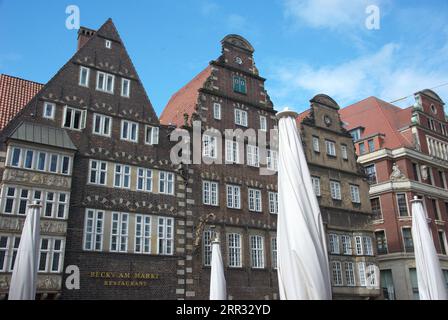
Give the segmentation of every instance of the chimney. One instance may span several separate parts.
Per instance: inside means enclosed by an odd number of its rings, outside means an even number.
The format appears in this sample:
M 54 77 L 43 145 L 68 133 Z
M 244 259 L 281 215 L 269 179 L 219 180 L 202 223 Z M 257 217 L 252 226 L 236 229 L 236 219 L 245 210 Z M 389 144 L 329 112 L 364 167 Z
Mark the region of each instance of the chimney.
M 77 50 L 78 50 L 94 35 L 96 31 L 94 30 L 83 27 L 79 27 L 81 28 L 78 31 L 78 46 Z

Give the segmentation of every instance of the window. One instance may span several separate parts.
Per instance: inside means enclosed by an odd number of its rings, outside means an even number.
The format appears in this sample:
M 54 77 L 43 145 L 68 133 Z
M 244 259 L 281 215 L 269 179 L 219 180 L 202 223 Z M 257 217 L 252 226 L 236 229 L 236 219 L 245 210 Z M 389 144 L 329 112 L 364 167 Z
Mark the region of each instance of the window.
M 159 142 L 159 129 L 158 127 L 146 126 L 145 129 L 145 143 L 149 145 L 157 145 Z
M 63 251 L 63 239 L 45 238 L 41 238 L 40 249 L 39 264 L 38 262 L 39 268 L 39 272 L 52 273 L 57 273 L 61 272 L 62 265 Z
M 272 265 L 273 269 L 277 269 L 278 268 L 277 257 L 277 238 L 275 237 L 274 236 L 271 240 L 272 258 Z
M 221 104 L 219 103 L 214 103 L 213 106 L 213 111 L 214 119 L 219 120 L 221 120 Z
M 413 294 L 413 299 L 415 300 L 420 300 L 419 293 L 418 283 L 416 270 L 415 268 L 409 268 L 409 272 L 411 283 L 412 290 Z
M 268 193 L 269 199 L 269 212 L 272 214 L 278 214 L 278 193 L 276 192 L 270 192 Z
M 11 257 L 9 265 L 9 272 L 13 272 L 15 262 L 19 246 L 20 242 L 20 236 L 16 236 L 12 237 L 12 242 L 13 244 Z
M 441 254 L 446 255 L 447 253 L 446 249 L 447 245 L 445 232 L 443 230 L 439 230 L 438 233 L 439 240 L 440 246 L 440 250 Z
M 61 173 L 66 175 L 70 174 L 70 157 L 64 156 L 62 156 L 62 160 Z
M 441 221 L 442 219 L 439 208 L 438 204 L 437 199 L 430 199 L 431 201 L 432 207 L 435 217 L 436 220 Z
M 414 180 L 417 181 L 421 182 L 421 178 L 420 169 L 419 165 L 415 163 L 412 163 L 413 170 Z
M 376 184 L 377 182 L 376 172 L 376 168 L 374 164 L 370 165 L 365 167 L 365 172 L 367 176 L 369 184 Z
M 54 154 L 53 153 L 50 157 L 50 161 L 49 170 L 51 173 L 56 173 L 58 169 L 58 163 L 59 159 L 58 155 Z
M 46 167 L 46 153 L 44 152 L 38 152 L 37 160 L 36 169 L 40 171 L 45 171 Z
M 374 152 L 375 150 L 374 140 L 368 140 L 368 148 L 369 152 Z
M 342 278 L 341 262 L 337 261 L 333 261 L 332 263 L 332 267 L 333 285 L 336 286 L 341 286 L 343 285 Z
M 135 216 L 135 253 L 151 254 L 151 217 L 146 215 L 141 215 L 139 214 Z
M 338 235 L 334 234 L 329 234 L 329 245 L 330 253 L 333 254 L 339 254 L 340 252 L 339 239 Z
M 90 160 L 89 179 L 89 184 L 106 185 L 107 183 L 107 162 L 95 160 Z
M 428 183 L 428 184 L 433 185 L 434 180 L 433 177 L 433 173 L 432 168 L 428 166 L 427 169 L 428 175 L 427 173 L 428 179 L 427 177 Z
M 259 161 L 259 148 L 256 146 L 255 146 L 248 144 L 247 147 L 247 165 L 249 166 L 258 167 L 260 166 Z
M 137 171 L 137 184 L 136 188 L 138 191 L 142 191 L 151 192 L 152 190 L 152 170 L 143 168 L 138 168 Z
M 377 220 L 382 219 L 382 214 L 380 202 L 380 198 L 378 197 L 376 198 L 374 198 L 370 199 L 371 204 L 372 212 L 374 216 L 374 220 L 375 218 Z
M 325 140 L 326 148 L 327 155 L 336 157 L 336 150 L 335 143 L 331 141 L 327 140 Z
M 97 72 L 97 83 L 96 90 L 108 93 L 113 94 L 114 90 L 114 79 L 115 77 L 113 75 L 102 72 Z
M 103 246 L 103 231 L 104 211 L 95 210 L 87 209 L 85 218 L 84 239 L 84 250 L 89 251 L 101 251 Z
M 122 120 L 121 127 L 121 140 L 123 140 L 133 142 L 138 142 L 138 123 L 133 122 L 125 120 Z
M 348 155 L 347 146 L 345 145 L 341 145 L 341 153 L 342 157 L 344 160 L 348 160 Z
M 342 251 L 344 255 L 352 255 L 352 248 L 351 237 L 348 235 L 343 235 L 341 236 L 342 244 Z
M 401 217 L 405 217 L 409 215 L 408 213 L 407 198 L 405 193 L 399 193 L 396 195 L 399 212 L 399 216 Z
M 161 171 L 159 173 L 159 193 L 164 194 L 173 195 L 174 193 L 174 173 L 173 173 Z
M 4 202 L 3 212 L 7 214 L 12 214 L 14 213 L 15 205 L 16 192 L 16 188 L 12 187 L 4 187 L 3 190 L 4 195 L 3 204 Z M 5 191 L 6 189 L 6 193 Z
M 63 123 L 63 127 L 68 129 L 75 130 L 81 130 L 85 128 L 85 121 L 86 113 L 85 109 L 84 111 L 66 106 L 65 105 L 64 112 Z
M 402 233 L 404 245 L 405 252 L 410 252 L 410 253 L 414 252 L 413 240 L 412 237 L 411 228 L 402 228 Z
M 250 187 L 248 191 L 249 199 L 249 211 L 260 212 L 262 212 L 262 207 L 261 200 L 262 202 L 261 195 L 261 191 L 256 189 L 252 189 Z
M 245 94 L 247 93 L 246 86 L 246 80 L 243 78 L 238 76 L 234 76 L 233 79 L 233 88 L 234 92 Z
M 106 116 L 98 114 L 94 114 L 93 123 L 93 132 L 94 134 L 103 136 L 110 137 L 111 133 L 111 125 L 112 121 L 111 117 Z
M 57 211 L 56 215 L 58 217 L 56 218 L 63 219 L 67 216 L 66 215 L 68 208 L 68 195 L 64 193 L 60 193 L 59 196 L 57 206 Z
M 128 213 L 121 213 L 113 212 L 111 222 L 111 229 L 110 252 L 127 252 L 128 244 Z
M 123 188 L 128 189 L 130 188 L 131 172 L 131 167 L 127 165 L 115 164 L 114 183 L 114 187 L 119 188 Z
M 215 136 L 203 135 L 203 156 L 216 159 L 217 157 L 217 139 Z
M 228 208 L 237 209 L 241 209 L 241 200 L 240 202 L 241 196 L 241 190 L 240 186 L 228 185 L 227 186 L 227 206 Z
M 234 268 L 238 268 L 242 267 L 241 258 L 241 235 L 236 233 L 230 233 L 232 234 L 228 234 L 228 259 L 229 267 Z
M 163 255 L 173 255 L 173 218 L 159 217 L 158 226 L 158 254 Z
M 21 215 L 26 215 L 27 205 L 28 207 L 29 202 L 29 198 L 31 193 L 26 189 L 21 189 L 20 192 L 20 197 L 18 207 L 18 214 Z M 51 217 L 51 214 L 50 215 Z
M 130 95 L 130 91 L 131 81 L 128 79 L 124 79 L 123 77 L 121 85 L 121 96 L 124 97 L 129 97 Z
M 439 171 L 439 175 L 440 183 L 442 188 L 447 189 L 447 185 L 445 173 L 441 171 Z
M 260 130 L 263 131 L 267 131 L 267 118 L 264 116 L 260 116 Z
M 212 246 L 212 240 L 213 232 L 210 230 L 206 230 L 203 234 L 203 265 L 206 266 L 211 266 Z
M 365 144 L 366 143 L 363 142 L 359 143 L 359 151 L 361 155 L 365 154 L 366 153 Z
M 345 274 L 346 282 L 347 286 L 355 286 L 354 267 L 354 263 L 352 262 L 346 262 L 344 263 L 345 267 Z
M 267 150 L 267 168 L 270 170 L 274 171 L 278 171 L 278 152 L 276 151 L 271 150 Z
M 207 181 L 203 181 L 203 204 L 208 205 L 214 206 L 218 206 L 218 183 L 216 182 Z
M 225 142 L 226 144 L 226 163 L 239 163 L 239 147 L 238 142 L 230 140 L 226 140 Z
M 247 112 L 239 109 L 235 109 L 235 124 L 246 127 L 248 126 L 248 123 Z
M 52 217 L 53 215 L 53 211 L 55 203 L 55 192 L 47 192 L 46 195 L 46 199 L 44 215 L 46 217 Z
M 107 49 L 111 49 L 112 43 L 110 40 L 105 40 L 105 46 Z
M 395 291 L 393 281 L 392 270 L 388 269 L 389 270 L 382 270 L 380 271 L 381 281 L 382 290 L 385 300 L 395 300 Z
M 380 255 L 386 254 L 388 253 L 388 249 L 386 237 L 384 229 L 380 231 L 376 231 L 375 234 L 377 249 L 377 253 Z
M 350 133 L 354 141 L 356 141 L 360 139 L 361 137 L 361 129 L 355 129 L 357 130 L 350 131 Z
M 366 280 L 366 269 L 365 262 L 358 262 L 358 273 L 360 285 L 361 287 L 365 287 L 367 285 Z
M 55 111 L 55 105 L 54 103 L 44 102 L 43 117 L 44 118 L 53 120 L 54 119 Z
M 372 242 L 372 238 L 367 236 L 364 236 L 363 239 L 363 248 L 364 254 L 369 256 L 373 256 L 373 249 Z
M 89 81 L 90 69 L 82 66 L 80 68 L 79 81 L 79 85 L 81 86 L 88 87 L 89 85 Z
M 360 236 L 356 236 L 355 239 L 355 243 L 356 255 L 363 255 L 363 250 L 362 237 Z
M 21 149 L 19 148 L 13 148 L 12 150 L 12 154 L 10 163 L 12 167 L 20 167 L 21 163 L 20 164 L 21 153 Z
M 9 255 L 8 253 L 9 251 L 9 241 L 10 237 L 1 235 L 3 236 L 0 236 L 0 272 L 4 272 L 8 269 L 6 267 L 7 263 L 7 259 Z
M 32 150 L 27 150 L 25 151 L 24 168 L 29 169 L 33 169 L 34 153 L 34 151 Z
M 318 177 L 311 177 L 312 185 L 313 185 L 313 189 L 317 197 L 320 197 L 321 195 L 320 178 Z
M 251 264 L 252 268 L 259 269 L 265 268 L 264 267 L 264 238 L 261 236 L 254 235 L 256 236 L 250 236 L 251 256 Z
M 318 153 L 319 151 L 320 153 L 320 145 L 319 138 L 314 136 L 312 137 L 313 147 L 313 151 Z
M 359 204 L 361 202 L 360 199 L 360 195 L 359 186 L 355 185 L 350 185 L 350 189 L 351 197 L 352 202 L 355 203 Z
M 341 187 L 339 182 L 335 181 L 330 181 L 330 185 L 331 195 L 332 199 L 337 200 L 341 200 Z

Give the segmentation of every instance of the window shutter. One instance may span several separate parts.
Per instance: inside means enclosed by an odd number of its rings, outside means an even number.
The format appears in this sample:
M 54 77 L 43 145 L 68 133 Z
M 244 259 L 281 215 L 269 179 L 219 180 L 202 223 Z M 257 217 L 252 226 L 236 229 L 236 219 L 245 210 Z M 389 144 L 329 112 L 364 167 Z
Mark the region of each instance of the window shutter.
M 153 127 L 151 131 L 151 144 L 155 145 L 159 144 L 159 128 L 157 127 Z

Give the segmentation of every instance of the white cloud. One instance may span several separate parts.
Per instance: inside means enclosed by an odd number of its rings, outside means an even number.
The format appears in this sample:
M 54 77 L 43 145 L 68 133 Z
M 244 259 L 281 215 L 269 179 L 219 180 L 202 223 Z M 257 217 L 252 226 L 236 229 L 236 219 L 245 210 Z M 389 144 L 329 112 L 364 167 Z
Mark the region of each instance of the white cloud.
M 229 28 L 233 30 L 240 31 L 246 29 L 246 25 L 247 25 L 246 19 L 242 16 L 237 14 L 230 14 L 227 18 L 227 24 Z
M 286 17 L 293 20 L 294 24 L 299 26 L 304 25 L 315 28 L 324 28 L 337 29 L 355 26 L 356 25 L 363 26 L 367 16 L 366 9 L 369 5 L 379 5 L 379 0 L 358 0 L 354 1 L 342 0 L 284 0 L 284 10 Z
M 415 60 L 413 56 L 407 56 L 405 49 L 394 43 L 390 43 L 385 45 L 376 52 L 358 57 L 338 65 L 316 66 L 300 61 L 293 61 L 275 66 L 271 71 L 272 76 L 268 77 L 272 80 L 270 93 L 275 102 L 281 105 L 295 105 L 299 110 L 309 106 L 297 105 L 297 103 L 303 103 L 303 95 L 307 96 L 307 100 L 316 94 L 323 93 L 331 95 L 342 107 L 373 95 L 387 101 L 395 100 L 412 94 L 420 90 L 436 86 L 448 82 L 448 67 L 435 68 L 422 61 Z M 445 86 L 437 90 L 442 96 L 448 96 L 448 90 Z

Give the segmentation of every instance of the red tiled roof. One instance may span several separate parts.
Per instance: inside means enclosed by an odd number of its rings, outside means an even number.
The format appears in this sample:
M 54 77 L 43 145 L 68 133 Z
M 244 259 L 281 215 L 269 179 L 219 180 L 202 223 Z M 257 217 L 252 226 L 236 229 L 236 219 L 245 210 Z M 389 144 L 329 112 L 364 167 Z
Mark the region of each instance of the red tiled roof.
M 160 119 L 160 124 L 182 126 L 184 123 L 184 114 L 188 114 L 190 120 L 197 104 L 199 93 L 199 89 L 203 87 L 204 83 L 211 74 L 211 67 L 208 66 L 192 80 L 186 85 L 173 95 L 161 114 Z
M 0 132 L 7 125 L 10 120 L 16 116 L 19 112 L 40 90 L 44 86 L 42 84 L 27 80 L 2 74 L 0 74 Z
M 307 110 L 299 114 L 296 119 L 297 126 L 299 127 L 303 120 L 307 117 L 308 117 L 311 111 L 310 109 L 308 110 Z
M 383 148 L 394 149 L 400 147 L 411 147 L 413 143 L 409 140 L 409 136 L 405 134 L 401 134 L 399 130 L 411 123 L 412 107 L 402 109 L 398 107 L 374 97 L 370 97 L 340 110 L 341 119 L 346 125 L 346 129 L 349 130 L 359 127 L 365 127 L 362 137 L 372 136 L 378 134 L 384 134 L 385 138 Z

